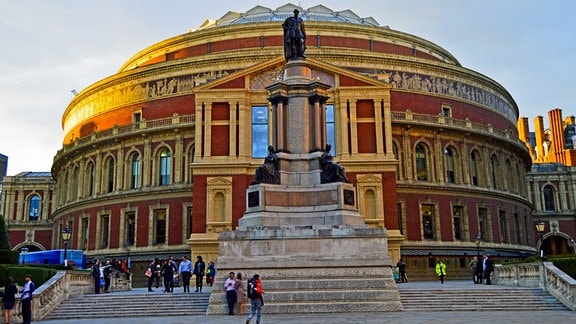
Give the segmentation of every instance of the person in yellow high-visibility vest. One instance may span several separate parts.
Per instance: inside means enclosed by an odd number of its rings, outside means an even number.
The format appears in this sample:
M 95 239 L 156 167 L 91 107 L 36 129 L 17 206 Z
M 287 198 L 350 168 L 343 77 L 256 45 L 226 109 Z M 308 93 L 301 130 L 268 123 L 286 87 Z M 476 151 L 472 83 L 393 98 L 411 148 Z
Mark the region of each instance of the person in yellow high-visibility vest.
M 438 259 L 437 262 L 435 270 L 436 270 L 436 273 L 439 277 L 442 285 L 444 282 L 444 278 L 446 275 L 446 266 L 442 261 L 441 259 Z

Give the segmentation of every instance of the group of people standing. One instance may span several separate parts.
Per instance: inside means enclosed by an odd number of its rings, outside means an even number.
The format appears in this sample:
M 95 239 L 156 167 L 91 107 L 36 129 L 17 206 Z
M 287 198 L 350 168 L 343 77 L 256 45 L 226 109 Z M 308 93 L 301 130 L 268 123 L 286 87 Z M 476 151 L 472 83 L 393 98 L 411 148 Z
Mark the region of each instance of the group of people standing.
M 94 290 L 95 294 L 104 293 L 109 293 L 111 279 L 114 274 L 118 275 L 121 273 L 129 273 L 129 267 L 126 260 L 122 260 L 108 259 L 104 262 L 100 262 L 96 257 L 93 261 L 92 270 L 92 275 L 94 279 Z
M 152 286 L 156 281 L 156 288 L 159 288 L 161 279 L 164 286 L 164 293 L 173 293 L 174 287 L 180 277 L 182 280 L 183 293 L 190 293 L 190 281 L 193 274 L 196 280 L 196 288 L 195 292 L 202 292 L 203 284 L 203 278 L 206 273 L 207 277 L 207 284 L 211 286 L 216 272 L 213 261 L 209 263 L 208 268 L 200 255 L 197 259 L 194 264 L 184 256 L 182 257 L 179 265 L 170 257 L 162 263 L 157 258 L 150 263 L 146 271 L 146 275 L 148 278 L 148 291 L 153 292 Z
M 18 292 L 18 288 L 12 277 L 8 277 L 5 284 L 3 293 L 2 293 L 4 312 L 4 323 L 11 323 L 16 302 L 16 295 Z M 35 289 L 35 284 L 31 279 L 31 275 L 27 274 L 25 277 L 25 283 L 20 291 L 21 295 L 21 301 L 22 323 L 26 324 L 31 323 L 32 317 L 31 303 L 32 299 L 32 295 Z
M 226 291 L 226 297 L 228 305 L 229 315 L 234 315 L 235 307 L 238 306 L 238 315 L 243 315 L 243 305 L 246 301 L 246 292 L 249 292 L 251 283 L 254 287 L 252 297 L 249 293 L 248 295 L 251 305 L 251 311 L 246 320 L 246 324 L 248 324 L 253 317 L 256 316 L 256 323 L 259 324 L 261 317 L 261 309 L 264 303 L 263 298 L 264 291 L 262 287 L 262 283 L 259 274 L 255 274 L 252 278 L 248 280 L 246 288 L 244 286 L 242 274 L 238 273 L 230 272 L 228 277 L 224 283 L 224 288 Z
M 483 282 L 487 285 L 491 285 L 491 275 L 494 270 L 494 265 L 488 254 L 484 254 L 481 260 L 476 256 L 471 260 L 469 266 L 471 270 L 473 277 L 473 282 L 476 284 L 482 284 Z

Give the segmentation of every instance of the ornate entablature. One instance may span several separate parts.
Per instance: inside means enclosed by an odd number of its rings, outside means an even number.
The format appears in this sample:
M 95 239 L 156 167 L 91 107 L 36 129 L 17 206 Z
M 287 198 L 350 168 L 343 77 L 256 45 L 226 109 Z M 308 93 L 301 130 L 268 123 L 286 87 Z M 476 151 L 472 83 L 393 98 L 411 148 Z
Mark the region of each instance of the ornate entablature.
M 513 123 L 516 123 L 518 117 L 514 108 L 506 99 L 494 93 L 478 87 L 458 81 L 439 77 L 395 70 L 382 70 L 375 72 L 371 70 L 369 74 L 366 70 L 354 69 L 357 72 L 390 84 L 396 89 L 407 90 L 430 94 L 437 94 L 446 96 L 461 100 L 467 100 L 483 106 L 504 116 Z

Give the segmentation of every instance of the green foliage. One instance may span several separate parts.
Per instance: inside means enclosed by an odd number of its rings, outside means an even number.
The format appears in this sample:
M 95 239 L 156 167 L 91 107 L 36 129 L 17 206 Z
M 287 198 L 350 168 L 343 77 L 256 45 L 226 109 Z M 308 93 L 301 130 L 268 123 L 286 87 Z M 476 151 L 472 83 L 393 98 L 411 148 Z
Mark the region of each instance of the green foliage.
M 0 215 L 0 250 L 9 250 L 11 249 L 8 236 L 7 227 L 3 215 Z
M 0 287 L 4 287 L 7 276 L 11 276 L 18 285 L 21 286 L 25 283 L 25 278 L 26 274 L 31 274 L 32 280 L 35 284 L 37 288 L 44 283 L 56 274 L 57 270 L 43 267 L 29 266 L 16 266 L 10 265 L 0 264 Z
M 19 258 L 19 251 L 7 250 L 0 250 L 0 264 L 18 264 Z
M 558 268 L 568 275 L 575 279 L 576 279 L 576 257 L 562 257 L 564 258 L 560 258 L 552 260 L 553 264 Z

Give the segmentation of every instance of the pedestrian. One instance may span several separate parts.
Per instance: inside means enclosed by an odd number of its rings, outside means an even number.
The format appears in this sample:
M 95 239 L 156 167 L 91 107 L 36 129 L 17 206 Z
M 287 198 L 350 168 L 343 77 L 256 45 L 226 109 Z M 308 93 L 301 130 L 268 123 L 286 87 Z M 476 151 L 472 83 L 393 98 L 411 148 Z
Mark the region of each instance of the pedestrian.
M 255 294 L 251 298 L 251 311 L 245 323 L 248 324 L 253 317 L 256 316 L 256 324 L 260 324 L 262 306 L 264 305 L 263 296 L 264 292 L 259 274 L 254 274 L 253 279 L 255 282 Z
M 402 261 L 404 260 L 400 259 L 397 264 L 397 266 L 399 270 L 400 275 L 401 283 L 407 283 L 408 281 L 406 275 L 406 264 Z
M 178 267 L 176 263 L 173 259 L 171 255 L 170 255 L 168 260 L 173 270 L 172 273 L 172 279 L 170 282 L 170 292 L 173 293 L 174 286 L 178 283 Z
M 234 315 L 234 307 L 236 303 L 237 296 L 236 291 L 236 284 L 235 275 L 234 271 L 229 273 L 229 278 L 227 278 L 224 284 L 224 288 L 226 289 L 226 296 L 229 312 L 228 310 L 228 315 Z
M 196 288 L 195 292 L 202 292 L 203 281 L 203 277 L 206 269 L 206 265 L 201 256 L 197 256 L 197 260 L 194 265 L 194 274 L 196 277 Z
M 441 259 L 438 259 L 437 262 L 435 270 L 436 270 L 436 273 L 439 277 L 442 285 L 444 282 L 444 278 L 446 275 L 446 266 L 442 261 Z
M 206 282 L 208 286 L 213 286 L 213 284 L 215 277 L 216 273 L 215 266 L 213 261 L 210 261 L 208 265 L 208 267 L 206 271 Z
M 486 286 L 487 285 L 491 285 L 491 274 L 494 270 L 494 266 L 492 260 L 490 259 L 488 254 L 484 254 L 483 267 L 483 272 Z
M 95 294 L 99 294 L 100 292 L 100 271 L 99 260 L 96 258 L 95 257 L 93 261 L 92 272 L 92 276 L 94 280 L 94 292 Z
M 106 263 L 103 268 L 104 284 L 105 282 L 104 289 L 104 293 L 109 293 L 110 284 L 111 284 L 112 269 L 112 265 L 110 259 L 108 259 L 107 258 Z
M 173 291 L 173 286 L 174 274 L 176 271 L 174 264 L 173 264 L 171 259 L 168 259 L 164 264 L 162 271 L 164 282 L 164 289 L 165 287 L 164 293 L 172 293 Z
M 157 285 L 156 283 L 156 288 L 158 288 L 158 280 L 156 274 L 156 265 L 158 261 L 157 257 L 155 260 L 150 262 L 146 271 L 145 274 L 148 278 L 148 283 L 147 288 L 148 286 L 148 292 L 153 292 L 152 287 L 152 285 L 156 276 Z
M 18 290 L 14 282 L 13 278 L 9 276 L 6 281 L 4 289 L 3 299 L 4 313 L 4 323 L 8 324 L 11 322 L 15 305 L 16 300 L 15 296 Z
M 101 294 L 104 293 L 105 280 L 104 279 L 104 264 L 101 262 L 99 262 L 100 274 L 99 282 L 100 284 L 100 292 Z
M 483 273 L 483 260 L 480 259 L 480 256 L 479 259 L 476 265 L 476 279 L 477 279 L 476 283 L 478 284 L 482 284 L 484 276 Z
M 476 256 L 474 256 L 472 260 L 469 263 L 469 268 L 471 272 L 474 284 L 475 283 L 479 282 L 478 281 L 476 273 L 476 268 L 478 261 L 478 257 Z
M 183 292 L 186 293 L 186 292 L 190 293 L 190 282 L 192 266 L 191 261 L 190 261 L 185 257 L 187 256 L 183 256 L 178 271 L 182 277 Z
M 32 317 L 31 302 L 34 290 L 35 290 L 35 286 L 31 279 L 31 274 L 27 274 L 25 277 L 25 283 L 23 288 L 21 292 L 21 310 L 22 314 L 23 324 L 27 324 L 31 323 Z
M 246 300 L 245 291 L 242 279 L 242 275 L 243 274 L 239 273 L 236 276 L 236 290 L 237 298 L 236 302 L 238 305 L 238 315 L 242 315 L 243 313 L 243 304 Z

